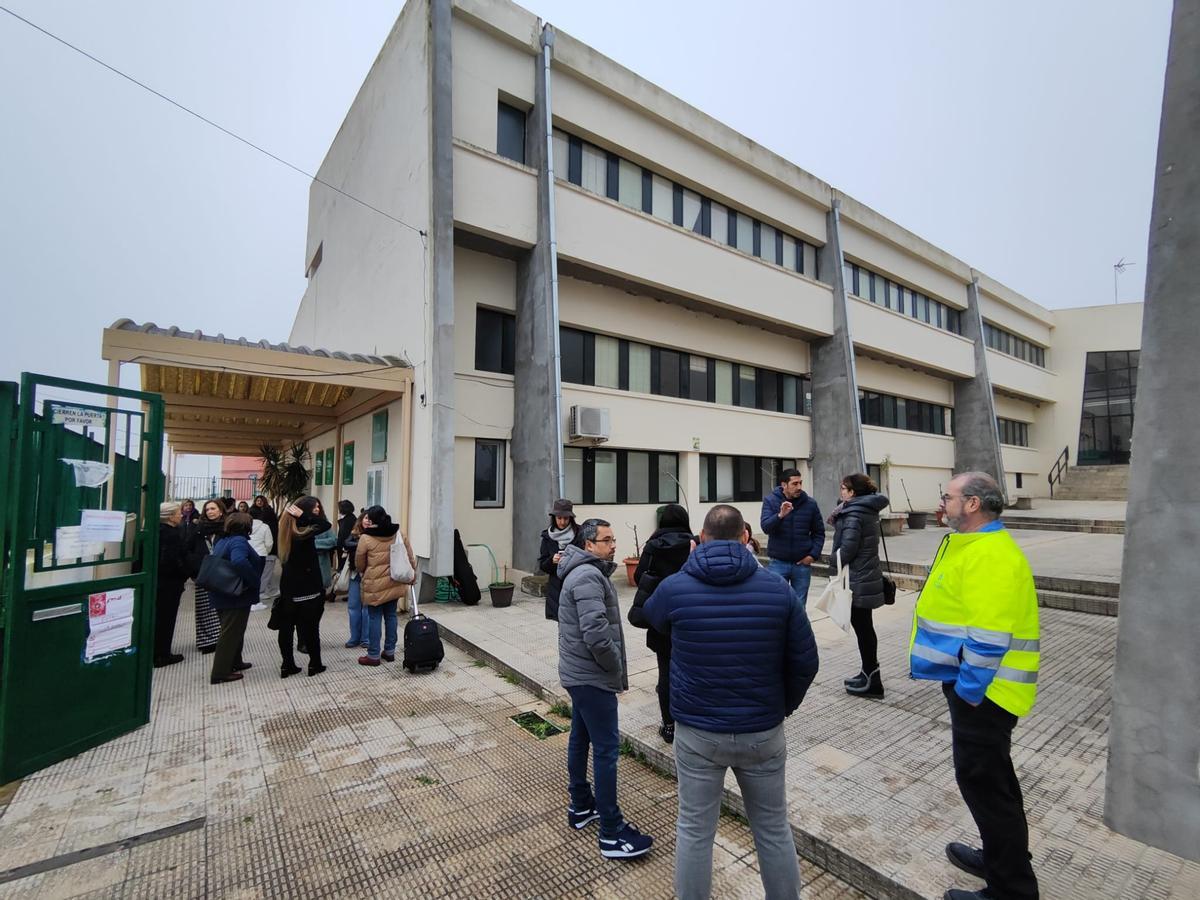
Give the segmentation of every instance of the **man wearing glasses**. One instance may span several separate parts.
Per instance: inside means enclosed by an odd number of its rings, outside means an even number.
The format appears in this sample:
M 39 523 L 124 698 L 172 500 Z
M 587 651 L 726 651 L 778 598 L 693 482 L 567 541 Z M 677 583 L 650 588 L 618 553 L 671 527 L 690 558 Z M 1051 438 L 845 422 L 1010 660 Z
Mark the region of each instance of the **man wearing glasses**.
M 654 841 L 625 821 L 617 800 L 616 780 L 619 744 L 617 694 L 628 689 L 626 654 L 616 588 L 611 579 L 616 542 L 609 522 L 594 518 L 582 522 L 577 539 L 582 547 L 572 544 L 563 549 L 557 572 L 562 581 L 559 610 L 559 678 L 572 700 L 572 725 L 568 743 L 568 768 L 570 799 L 567 823 L 577 831 L 600 819 L 599 849 L 602 856 L 613 860 L 640 857 L 649 851 Z M 593 753 L 594 793 L 587 776 L 589 747 Z
M 803 479 L 798 469 L 788 468 L 780 473 L 779 486 L 763 499 L 760 520 L 761 527 L 768 536 L 768 570 L 782 577 L 792 588 L 802 605 L 806 606 L 813 562 L 820 558 L 825 540 L 824 522 L 815 499 L 802 490 Z
M 949 706 L 956 782 L 980 832 L 982 850 L 954 842 L 945 847 L 951 864 L 988 882 L 984 891 L 948 890 L 944 900 L 973 900 L 977 898 L 1038 898 L 1038 887 L 1028 851 L 1028 831 L 1021 790 L 1011 760 L 1010 741 L 1017 718 L 1028 714 L 1035 701 L 1039 662 L 1038 603 L 1032 574 L 1025 556 L 998 519 L 1005 501 L 996 480 L 983 472 L 957 474 L 941 497 L 939 509 L 954 533 L 944 538 L 916 604 L 910 647 L 912 677 L 940 681 Z

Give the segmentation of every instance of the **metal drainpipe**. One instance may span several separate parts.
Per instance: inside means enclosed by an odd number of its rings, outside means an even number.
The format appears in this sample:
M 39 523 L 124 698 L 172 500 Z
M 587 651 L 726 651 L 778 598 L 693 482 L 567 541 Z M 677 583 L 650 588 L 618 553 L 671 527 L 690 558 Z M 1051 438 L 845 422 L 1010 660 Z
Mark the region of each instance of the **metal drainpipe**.
M 554 448 L 557 471 L 557 497 L 565 497 L 565 477 L 562 432 L 562 397 L 559 301 L 555 207 L 555 184 L 552 121 L 551 80 L 551 50 L 554 38 L 553 26 L 545 24 L 541 34 L 543 73 L 545 88 L 544 119 L 546 164 L 545 168 L 548 214 L 548 239 L 550 262 L 550 297 L 552 316 L 552 331 L 554 390 L 554 411 L 557 437 Z

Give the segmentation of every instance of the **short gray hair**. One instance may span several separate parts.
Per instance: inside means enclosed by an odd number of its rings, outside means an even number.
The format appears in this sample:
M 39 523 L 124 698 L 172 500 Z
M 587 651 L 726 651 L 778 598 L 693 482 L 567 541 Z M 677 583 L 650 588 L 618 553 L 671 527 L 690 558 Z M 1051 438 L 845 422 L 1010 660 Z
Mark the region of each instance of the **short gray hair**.
M 578 536 L 581 540 L 595 542 L 600 528 L 607 527 L 611 527 L 611 523 L 605 520 L 598 518 L 589 518 L 580 525 Z
M 961 492 L 964 497 L 977 497 L 980 501 L 981 511 L 991 519 L 997 519 L 1003 511 L 1005 503 L 1004 494 L 996 480 L 991 475 L 976 470 L 957 474 L 956 478 L 965 478 Z
M 159 518 L 160 522 L 167 522 L 177 513 L 181 511 L 181 502 L 167 501 L 160 504 Z

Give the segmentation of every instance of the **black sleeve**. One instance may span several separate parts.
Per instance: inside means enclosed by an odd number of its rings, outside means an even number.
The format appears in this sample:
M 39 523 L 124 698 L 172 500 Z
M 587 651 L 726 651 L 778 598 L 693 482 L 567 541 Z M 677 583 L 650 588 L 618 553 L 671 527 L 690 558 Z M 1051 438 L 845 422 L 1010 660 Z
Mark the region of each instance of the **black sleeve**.
M 347 542 L 354 526 L 354 518 L 350 516 L 344 516 L 339 522 L 339 527 L 338 540 L 336 549 L 343 552 L 345 551 Z
M 540 545 L 538 564 L 539 569 L 544 573 L 548 575 L 555 575 L 558 567 L 552 562 L 554 554 L 558 552 L 558 547 L 557 542 L 552 539 L 547 535 L 543 534 Z
M 653 552 L 649 546 L 644 547 L 637 567 L 634 574 L 634 580 L 635 584 L 640 583 L 642 577 L 650 571 L 653 565 Z
M 862 531 L 862 524 L 858 515 L 852 514 L 845 514 L 841 517 L 840 530 L 835 533 L 835 545 L 834 550 L 841 549 L 841 562 L 843 567 L 848 566 L 854 561 L 858 554 L 861 545 Z M 834 562 L 834 554 L 831 550 L 831 562 Z

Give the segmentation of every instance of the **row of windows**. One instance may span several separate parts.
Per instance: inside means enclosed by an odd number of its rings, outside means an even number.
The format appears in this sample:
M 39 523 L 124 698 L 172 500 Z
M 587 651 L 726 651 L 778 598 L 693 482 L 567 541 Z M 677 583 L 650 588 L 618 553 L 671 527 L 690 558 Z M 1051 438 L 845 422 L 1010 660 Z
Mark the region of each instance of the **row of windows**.
M 800 415 L 811 415 L 811 381 L 805 377 L 592 333 L 563 326 L 560 330 L 561 376 L 564 383 L 594 386 Z M 513 375 L 515 363 L 515 317 L 511 314 L 477 307 L 475 369 Z
M 1028 423 L 997 417 L 997 426 L 1000 443 L 1014 446 L 1029 447 L 1029 427 Z
M 627 206 L 795 272 L 818 278 L 817 250 L 814 245 L 673 182 L 669 179 L 558 129 L 553 129 L 556 170 L 570 182 Z
M 942 435 L 952 435 L 952 412 L 950 408 L 928 402 L 859 390 L 860 413 L 862 424 Z
M 675 453 L 633 450 L 607 450 L 564 447 L 564 468 L 566 496 L 584 504 L 657 504 L 678 502 L 678 458 Z
M 912 289 L 894 282 L 855 263 L 846 262 L 844 272 L 846 292 L 956 334 L 962 334 L 961 315 L 959 310 Z
M 985 322 L 983 327 L 985 344 L 990 348 L 1026 361 L 1040 367 L 1045 367 L 1045 349 L 994 325 Z
M 700 454 L 700 502 L 713 502 L 758 501 L 773 491 L 780 481 L 780 474 L 786 469 L 798 467 L 795 459 L 764 458 L 760 457 Z

